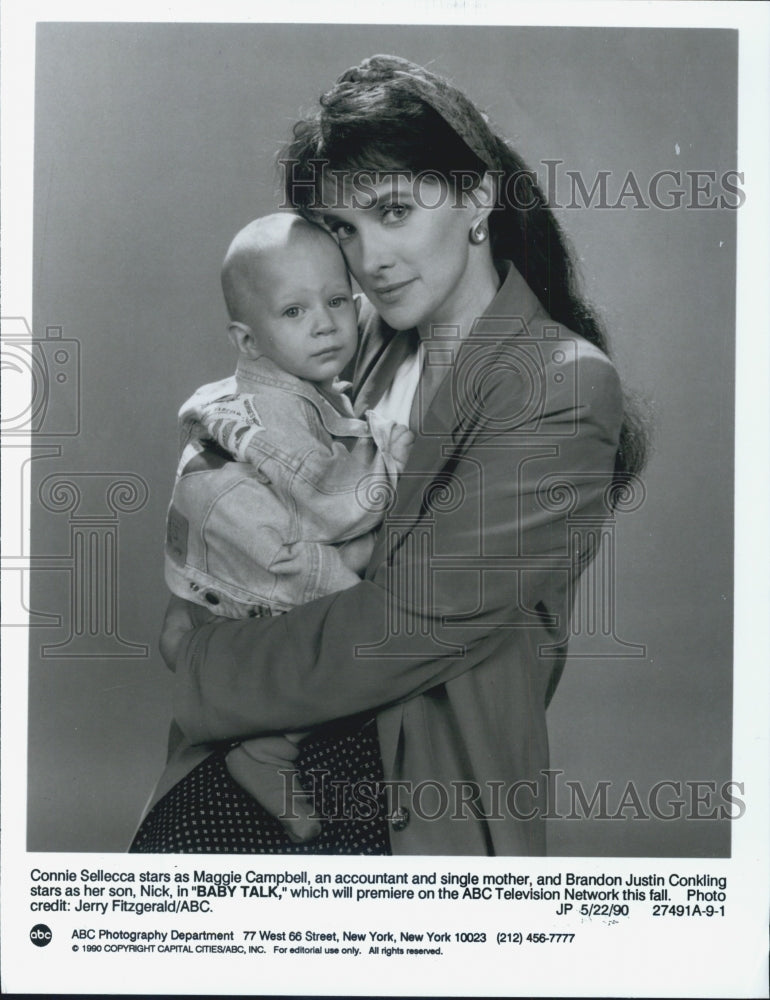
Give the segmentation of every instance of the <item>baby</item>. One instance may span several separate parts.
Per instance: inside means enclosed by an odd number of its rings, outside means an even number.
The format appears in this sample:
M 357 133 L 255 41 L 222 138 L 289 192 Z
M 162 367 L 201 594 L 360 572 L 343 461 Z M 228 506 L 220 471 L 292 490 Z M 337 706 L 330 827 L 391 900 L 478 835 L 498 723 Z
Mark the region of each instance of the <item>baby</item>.
M 239 355 L 235 377 L 201 387 L 180 410 L 182 452 L 167 521 L 166 580 L 173 592 L 225 617 L 238 618 L 275 614 L 357 583 L 371 555 L 373 539 L 414 437 L 407 427 L 367 410 L 366 419 L 357 419 L 338 375 L 353 358 L 358 344 L 357 312 L 344 259 L 334 239 L 324 230 L 288 212 L 257 219 L 238 233 L 228 250 L 222 267 L 222 286 L 230 320 L 229 336 Z M 292 766 L 306 732 L 246 739 L 229 752 L 226 762 L 232 778 L 281 821 L 291 840 L 300 843 L 319 835 L 320 824 Z

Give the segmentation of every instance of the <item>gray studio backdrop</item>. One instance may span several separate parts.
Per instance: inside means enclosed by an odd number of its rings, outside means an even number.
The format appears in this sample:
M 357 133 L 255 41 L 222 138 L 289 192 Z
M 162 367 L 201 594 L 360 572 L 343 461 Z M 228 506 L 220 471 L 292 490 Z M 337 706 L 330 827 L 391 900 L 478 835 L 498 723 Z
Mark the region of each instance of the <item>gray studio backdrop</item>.
M 33 552 L 39 560 L 31 588 L 28 845 L 30 850 L 122 851 L 163 764 L 172 685 L 155 647 L 166 596 L 162 573 L 164 515 L 176 463 L 176 408 L 199 383 L 229 375 L 234 361 L 225 337 L 218 271 L 225 246 L 239 226 L 277 205 L 273 157 L 301 108 L 308 108 L 343 69 L 375 51 L 397 53 L 448 75 L 486 110 L 542 176 L 546 159 L 591 180 L 609 170 L 610 204 L 632 170 L 647 200 L 647 182 L 661 170 L 726 172 L 736 167 L 737 40 L 725 31 L 269 25 L 42 24 L 37 36 L 33 330 L 51 383 L 36 430 L 31 486 Z M 599 650 L 577 637 L 575 651 L 549 713 L 553 768 L 590 790 L 609 780 L 615 804 L 631 779 L 644 797 L 659 780 L 724 782 L 731 777 L 733 368 L 736 211 L 726 208 L 645 208 L 631 195 L 618 209 L 564 209 L 559 215 L 579 255 L 585 287 L 607 322 L 621 374 L 647 399 L 655 414 L 655 453 L 644 479 L 646 495 L 636 511 L 618 515 L 613 530 L 616 601 L 614 631 Z M 549 835 L 552 854 L 698 856 L 729 854 L 729 824 L 706 819 L 642 820 L 620 820 L 553 821 Z

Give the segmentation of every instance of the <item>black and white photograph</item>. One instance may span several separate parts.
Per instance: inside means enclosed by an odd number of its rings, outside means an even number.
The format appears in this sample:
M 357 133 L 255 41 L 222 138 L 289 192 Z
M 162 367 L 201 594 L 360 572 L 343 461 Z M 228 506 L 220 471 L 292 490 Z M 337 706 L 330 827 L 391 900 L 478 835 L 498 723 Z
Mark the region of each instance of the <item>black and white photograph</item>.
M 5 865 L 23 869 L 37 944 L 56 944 L 57 923 L 115 940 L 121 926 L 162 927 L 160 911 L 144 921 L 110 869 L 163 883 L 189 872 L 194 884 L 261 870 L 301 872 L 317 887 L 297 927 L 318 924 L 325 872 L 357 872 L 351 885 L 393 885 L 401 871 L 422 872 L 424 900 L 464 899 L 485 871 L 531 890 L 530 896 L 479 895 L 436 951 L 467 964 L 461 930 L 487 933 L 482 900 L 549 899 L 553 905 L 498 931 L 600 932 L 609 935 L 637 911 L 684 918 L 667 924 L 688 949 L 720 941 L 719 921 L 745 903 L 745 866 L 768 866 L 751 837 L 766 823 L 767 787 L 756 787 L 766 762 L 766 619 L 751 611 L 766 585 L 766 396 L 736 380 L 736 357 L 766 359 L 766 311 L 761 247 L 739 254 L 740 229 L 766 207 L 766 184 L 738 153 L 747 131 L 767 132 L 746 108 L 744 30 L 707 20 L 701 6 L 694 24 L 634 23 L 396 23 L 149 20 L 42 19 L 35 21 L 28 299 L 3 283 L 3 379 L 3 646 L 28 659 L 26 674 L 4 654 L 3 727 Z M 256 990 L 238 957 L 220 985 L 185 983 L 193 992 Z M 66 939 L 68 982 L 84 990 L 89 943 Z M 338 926 L 390 927 L 365 901 Z M 688 980 L 692 995 L 725 995 L 726 973 Z M 210 924 L 207 909 L 177 926 L 240 928 L 224 908 Z M 495 963 L 466 995 L 507 991 Z M 608 974 L 578 990 L 607 996 L 621 987 Z M 763 979 L 747 970 L 729 996 L 750 996 Z M 7 171 L 2 210 L 14 209 Z M 575 902 L 611 901 L 605 914 Z M 560 974 L 540 992 L 559 995 Z

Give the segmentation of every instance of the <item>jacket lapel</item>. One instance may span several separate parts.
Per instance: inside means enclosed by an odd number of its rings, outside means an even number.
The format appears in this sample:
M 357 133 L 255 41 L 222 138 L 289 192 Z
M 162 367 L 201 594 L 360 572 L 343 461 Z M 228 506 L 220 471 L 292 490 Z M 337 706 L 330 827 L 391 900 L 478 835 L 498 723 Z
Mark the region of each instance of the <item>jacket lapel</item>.
M 422 517 L 432 484 L 440 482 L 441 474 L 454 453 L 456 445 L 462 440 L 466 429 L 463 425 L 472 411 L 472 402 L 468 395 L 468 388 L 455 374 L 463 368 L 466 358 L 478 349 L 470 338 L 458 346 L 453 365 L 447 367 L 434 391 L 432 400 L 427 401 L 406 466 L 399 477 L 395 503 L 386 516 L 386 527 L 388 519 L 398 519 L 401 529 L 397 535 L 403 539 L 403 531 L 416 524 Z M 366 575 L 370 579 L 386 555 L 385 550 L 389 533 L 386 528 L 380 530 Z
M 444 374 L 427 390 L 433 397 L 417 404 L 422 415 L 408 462 L 399 479 L 396 502 L 387 517 L 397 518 L 405 528 L 418 522 L 423 514 L 427 490 L 440 476 L 455 452 L 478 426 L 478 394 L 483 388 L 483 379 L 473 378 L 487 370 L 506 339 L 525 334 L 537 318 L 550 322 L 538 300 L 521 275 L 512 264 L 507 264 L 503 284 L 487 310 L 474 324 L 469 336 L 454 349 L 452 363 L 444 365 Z M 367 578 L 371 577 L 382 560 L 388 532 L 381 529 L 368 569 Z M 431 350 L 446 350 L 446 343 L 436 341 L 426 345 L 428 366 L 431 362 Z M 425 392 L 424 376 L 417 391 Z

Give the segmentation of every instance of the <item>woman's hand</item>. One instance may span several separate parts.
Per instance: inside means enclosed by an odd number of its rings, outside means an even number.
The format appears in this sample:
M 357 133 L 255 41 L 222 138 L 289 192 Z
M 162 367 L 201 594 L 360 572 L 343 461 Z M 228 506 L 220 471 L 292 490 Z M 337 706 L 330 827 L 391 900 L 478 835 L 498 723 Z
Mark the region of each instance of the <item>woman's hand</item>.
M 159 648 L 162 656 L 167 666 L 171 671 L 175 671 L 180 646 L 187 633 L 201 625 L 216 619 L 215 615 L 200 606 L 184 600 L 176 596 L 172 596 L 167 607 L 159 641 Z

